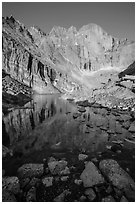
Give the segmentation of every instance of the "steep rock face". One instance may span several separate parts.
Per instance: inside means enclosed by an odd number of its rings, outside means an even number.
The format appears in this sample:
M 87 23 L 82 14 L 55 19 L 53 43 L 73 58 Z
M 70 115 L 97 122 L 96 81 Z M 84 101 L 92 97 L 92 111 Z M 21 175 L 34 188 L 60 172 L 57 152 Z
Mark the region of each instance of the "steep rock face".
M 9 19 L 3 20 L 3 36 L 2 40 L 3 60 L 3 69 L 4 69 L 6 73 L 10 74 L 11 77 L 24 84 L 30 87 L 35 91 L 39 93 L 54 93 L 59 92 L 52 86 L 51 82 L 53 79 L 52 73 L 48 74 L 50 69 L 47 65 L 43 64 L 34 52 L 35 47 L 36 46 L 32 44 L 33 40 L 32 36 L 31 36 L 27 30 L 27 34 L 25 35 L 21 32 L 25 32 L 20 24 L 15 24 L 16 20 L 15 22 L 12 17 Z M 19 39 L 22 38 L 23 40 Z M 25 36 L 28 35 L 27 37 Z M 27 43 L 28 40 L 28 45 Z
M 69 28 L 68 30 L 60 27 L 54 27 L 48 36 L 41 38 L 39 45 L 44 52 L 46 56 L 49 56 L 53 63 L 57 63 L 57 61 L 60 61 L 60 64 L 63 63 L 63 60 L 67 60 L 68 62 L 73 64 L 73 66 L 81 69 L 82 70 L 91 71 L 95 71 L 105 66 L 127 66 L 133 62 L 134 58 L 134 43 L 130 42 L 126 39 L 119 40 L 113 37 L 108 34 L 100 27 L 94 24 L 90 24 L 82 27 L 78 32 L 74 27 Z M 35 36 L 34 30 L 30 29 L 31 34 Z
M 3 69 L 18 81 L 30 87 L 35 91 L 39 93 L 54 93 L 59 91 L 66 94 L 77 93 L 87 92 L 89 90 L 100 87 L 102 82 L 94 82 L 92 75 L 103 69 L 110 71 L 114 69 L 117 74 L 125 69 L 134 61 L 135 55 L 134 51 L 135 47 L 133 42 L 129 42 L 127 39 L 119 40 L 106 33 L 102 28 L 95 24 L 91 24 L 84 26 L 78 31 L 73 26 L 68 29 L 60 27 L 54 27 L 49 34 L 45 34 L 39 27 L 32 27 L 28 29 L 12 17 L 9 18 L 3 18 Z

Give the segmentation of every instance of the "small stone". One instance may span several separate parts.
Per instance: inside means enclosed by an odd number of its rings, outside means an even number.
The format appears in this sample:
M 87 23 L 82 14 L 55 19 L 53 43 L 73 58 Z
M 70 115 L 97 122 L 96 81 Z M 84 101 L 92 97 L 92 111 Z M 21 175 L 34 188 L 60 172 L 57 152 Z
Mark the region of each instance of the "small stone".
M 112 196 L 108 196 L 104 198 L 103 197 L 101 202 L 116 202 L 114 198 Z
M 78 158 L 80 161 L 84 160 L 88 158 L 88 155 L 84 154 L 80 154 L 79 153 Z
M 93 189 L 92 188 L 88 188 L 87 190 L 86 188 L 85 194 L 91 202 L 92 201 L 96 198 L 96 195 Z
M 82 180 L 78 179 L 75 179 L 74 182 L 76 185 L 81 185 L 82 184 Z
M 65 182 L 66 181 L 69 179 L 69 176 L 62 176 L 61 179 L 61 181 Z
M 46 177 L 42 179 L 42 182 L 44 186 L 49 187 L 53 185 L 53 177 Z
M 103 183 L 104 183 L 104 179 L 103 177 L 97 168 L 92 162 L 88 162 L 85 167 L 85 168 L 80 177 L 80 178 L 83 182 L 84 187 L 91 187 L 98 184 Z
M 37 188 L 33 187 L 27 192 L 26 198 L 26 202 L 36 202 L 36 189 Z

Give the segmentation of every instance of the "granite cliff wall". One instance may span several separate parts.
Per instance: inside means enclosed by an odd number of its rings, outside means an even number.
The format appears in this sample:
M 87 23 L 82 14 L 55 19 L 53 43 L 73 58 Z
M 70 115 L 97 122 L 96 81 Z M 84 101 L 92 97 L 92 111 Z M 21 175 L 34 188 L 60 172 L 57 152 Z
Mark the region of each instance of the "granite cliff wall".
M 15 20 L 12 16 L 9 18 L 3 18 L 3 38 L 2 42 L 3 50 L 3 69 L 18 81 L 30 87 L 39 94 L 63 92 L 64 93 L 69 93 L 76 92 L 84 87 L 92 88 L 91 81 L 93 79 L 89 80 L 90 74 L 94 73 L 104 68 L 119 68 L 119 72 L 120 72 L 127 68 L 135 60 L 135 47 L 134 42 L 129 42 L 127 39 L 119 40 L 106 33 L 101 27 L 94 24 L 90 24 L 82 27 L 78 32 L 74 26 L 68 29 L 58 27 L 54 27 L 49 34 L 46 34 L 37 27 L 32 27 L 28 29 L 22 24 Z M 85 73 L 88 78 L 82 78 Z

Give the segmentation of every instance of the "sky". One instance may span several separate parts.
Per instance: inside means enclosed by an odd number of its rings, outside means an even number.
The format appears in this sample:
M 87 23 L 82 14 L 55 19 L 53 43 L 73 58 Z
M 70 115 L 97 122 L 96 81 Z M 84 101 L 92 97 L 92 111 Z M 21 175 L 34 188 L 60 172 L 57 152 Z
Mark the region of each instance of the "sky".
M 47 33 L 51 31 L 54 26 L 59 26 L 63 27 L 68 28 L 72 26 L 76 27 L 78 31 L 82 26 L 90 23 L 94 23 L 100 26 L 108 33 L 113 36 L 117 38 L 126 38 L 130 40 L 135 40 L 135 2 L 2 2 L 2 16 L 6 17 L 11 15 L 17 20 L 24 24 L 26 27 L 37 26 Z

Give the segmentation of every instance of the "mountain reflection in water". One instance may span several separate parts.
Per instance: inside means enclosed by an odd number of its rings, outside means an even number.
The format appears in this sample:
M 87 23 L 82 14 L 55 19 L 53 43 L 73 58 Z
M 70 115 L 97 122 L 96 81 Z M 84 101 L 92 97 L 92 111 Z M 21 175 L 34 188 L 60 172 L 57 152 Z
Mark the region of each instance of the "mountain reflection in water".
M 103 150 L 106 143 L 108 139 L 108 136 L 104 134 L 104 137 L 99 131 L 101 130 L 92 130 L 89 135 L 85 133 L 86 127 L 80 120 L 73 120 L 73 113 L 77 111 L 76 105 L 62 99 L 57 95 L 34 95 L 33 100 L 25 105 L 24 108 L 14 110 L 7 115 L 3 119 L 4 131 L 10 138 L 6 140 L 10 142 L 10 148 L 15 152 L 21 152 L 22 155 L 29 153 L 49 148 L 49 149 L 54 150 L 68 150 L 78 149 L 83 151 L 87 150 L 93 152 L 99 150 Z M 87 107 L 87 111 L 80 117 L 83 117 L 83 120 L 91 118 L 92 116 Z M 8 142 L 6 146 L 9 146 L 9 142 Z

